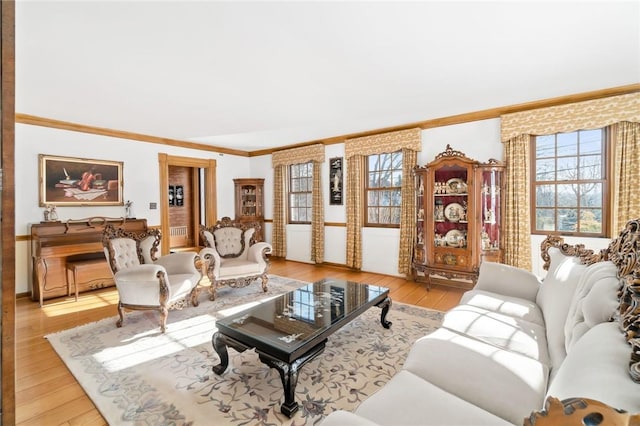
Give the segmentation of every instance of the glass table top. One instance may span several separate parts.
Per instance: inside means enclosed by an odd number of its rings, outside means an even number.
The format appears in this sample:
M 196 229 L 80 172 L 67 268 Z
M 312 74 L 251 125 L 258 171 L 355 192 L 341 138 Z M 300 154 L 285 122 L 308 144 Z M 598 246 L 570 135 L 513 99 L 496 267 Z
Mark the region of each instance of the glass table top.
M 257 346 L 266 345 L 280 352 L 291 354 L 302 346 L 328 333 L 333 329 L 338 329 L 370 307 L 379 303 L 388 296 L 389 288 L 335 279 L 325 279 L 306 285 L 287 293 L 265 301 L 255 306 L 216 321 L 217 329 L 233 338 L 240 338 Z

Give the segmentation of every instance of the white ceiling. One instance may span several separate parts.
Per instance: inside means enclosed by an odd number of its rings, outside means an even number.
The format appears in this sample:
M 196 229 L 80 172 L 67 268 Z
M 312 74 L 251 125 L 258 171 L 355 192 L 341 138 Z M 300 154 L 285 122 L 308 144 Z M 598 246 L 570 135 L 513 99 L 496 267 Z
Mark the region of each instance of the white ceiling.
M 525 102 L 640 82 L 640 1 L 472 1 L 354 2 L 320 1 L 255 2 L 235 1 L 18 1 L 16 5 L 16 112 L 76 123 L 250 151 Z

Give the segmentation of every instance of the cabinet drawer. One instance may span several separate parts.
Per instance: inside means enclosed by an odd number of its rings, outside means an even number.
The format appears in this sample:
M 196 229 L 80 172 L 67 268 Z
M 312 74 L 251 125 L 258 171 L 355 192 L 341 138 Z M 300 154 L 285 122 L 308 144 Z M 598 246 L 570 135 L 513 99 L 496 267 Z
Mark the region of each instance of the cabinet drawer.
M 434 260 L 437 266 L 445 266 L 466 269 L 470 268 L 470 261 L 468 253 L 461 253 L 445 250 L 440 251 L 436 251 Z

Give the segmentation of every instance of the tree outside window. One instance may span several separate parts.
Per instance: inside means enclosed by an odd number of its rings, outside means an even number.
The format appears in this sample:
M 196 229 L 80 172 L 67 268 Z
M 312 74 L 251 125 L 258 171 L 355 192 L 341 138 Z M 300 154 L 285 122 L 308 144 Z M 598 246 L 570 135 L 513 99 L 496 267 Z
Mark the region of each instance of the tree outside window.
M 395 227 L 399 226 L 401 214 L 402 159 L 402 151 L 391 153 L 387 153 L 368 155 L 366 175 L 367 174 L 365 191 L 366 209 L 365 226 L 391 226 Z

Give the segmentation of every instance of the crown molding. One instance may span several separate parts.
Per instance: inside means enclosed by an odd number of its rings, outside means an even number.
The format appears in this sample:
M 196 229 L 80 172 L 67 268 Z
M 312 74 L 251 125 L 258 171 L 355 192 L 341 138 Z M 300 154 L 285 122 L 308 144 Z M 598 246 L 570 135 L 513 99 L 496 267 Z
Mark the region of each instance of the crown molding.
M 15 118 L 16 123 L 27 124 L 102 135 L 139 141 L 234 155 L 249 157 L 255 157 L 272 154 L 278 151 L 318 144 L 330 145 L 340 143 L 350 139 L 415 128 L 427 129 L 490 119 L 494 119 L 506 114 L 609 97 L 640 92 L 640 82 L 627 85 L 568 95 L 482 110 L 394 126 L 353 133 L 346 134 L 273 148 L 253 151 L 245 151 L 213 146 L 205 144 L 122 131 L 85 125 L 20 113 L 16 113 Z

